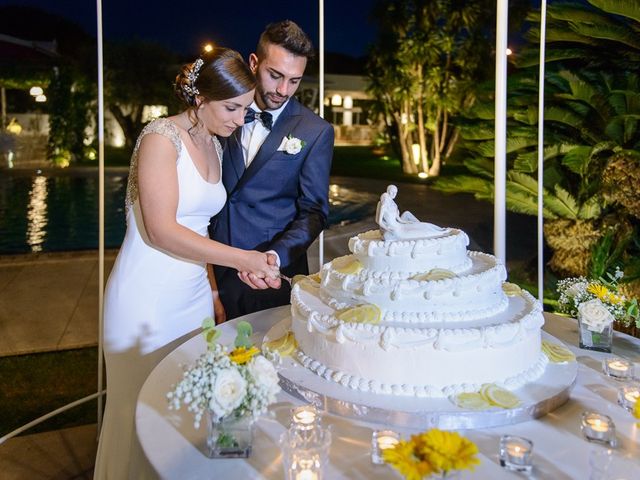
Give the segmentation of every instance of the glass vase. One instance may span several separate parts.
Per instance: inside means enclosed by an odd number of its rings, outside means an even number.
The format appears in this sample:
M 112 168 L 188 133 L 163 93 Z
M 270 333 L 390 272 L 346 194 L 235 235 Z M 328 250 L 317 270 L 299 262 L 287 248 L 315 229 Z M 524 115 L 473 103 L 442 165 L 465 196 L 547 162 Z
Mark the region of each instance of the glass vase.
M 423 477 L 426 480 L 460 480 L 461 476 L 461 472 L 458 470 L 453 470 L 445 473 L 433 474 Z
M 253 437 L 253 418 L 250 414 L 244 415 L 231 414 L 218 420 L 210 411 L 207 415 L 207 444 L 206 453 L 209 458 L 248 458 L 251 452 Z
M 611 352 L 612 347 L 613 327 L 612 323 L 608 325 L 600 332 L 590 330 L 589 327 L 578 319 L 579 331 L 580 338 L 579 347 L 583 349 L 605 352 Z

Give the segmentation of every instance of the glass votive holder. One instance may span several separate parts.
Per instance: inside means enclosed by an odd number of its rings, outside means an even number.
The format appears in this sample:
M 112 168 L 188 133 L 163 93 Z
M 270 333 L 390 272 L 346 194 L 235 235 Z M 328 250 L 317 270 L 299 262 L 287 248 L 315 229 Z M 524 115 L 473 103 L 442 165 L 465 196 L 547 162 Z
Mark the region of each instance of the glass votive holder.
M 320 424 L 321 416 L 314 405 L 304 405 L 292 409 L 291 416 L 291 423 L 289 427 L 304 431 L 307 430 L 311 430 L 321 425 Z
M 629 480 L 637 478 L 638 474 L 638 467 L 632 456 L 623 456 L 610 449 L 599 448 L 590 452 L 589 457 L 590 475 L 588 480 Z
M 385 449 L 394 448 L 399 443 L 400 439 L 399 433 L 391 430 L 374 430 L 372 434 L 371 447 L 371 462 L 378 465 L 384 464 L 382 453 Z
M 634 369 L 632 363 L 625 359 L 618 357 L 608 357 L 603 360 L 603 371 L 608 376 L 618 380 L 625 380 L 633 378 Z
M 618 401 L 619 405 L 629 411 L 633 410 L 637 401 L 640 397 L 640 385 L 626 385 L 618 388 Z
M 499 453 L 500 465 L 505 468 L 512 471 L 530 473 L 533 467 L 532 462 L 532 458 L 533 442 L 525 438 L 511 435 L 504 435 L 500 438 Z
M 300 431 L 292 427 L 283 433 L 280 437 L 279 443 L 283 454 L 283 467 L 286 480 L 322 480 L 328 477 L 325 471 L 328 460 L 331 441 L 331 433 L 330 428 L 326 428 L 318 427 L 314 429 L 314 435 L 310 436 L 301 436 Z
M 616 441 L 615 426 L 612 420 L 609 416 L 587 411 L 581 415 L 581 429 L 583 434 L 588 441 L 607 445 L 613 448 L 616 446 Z

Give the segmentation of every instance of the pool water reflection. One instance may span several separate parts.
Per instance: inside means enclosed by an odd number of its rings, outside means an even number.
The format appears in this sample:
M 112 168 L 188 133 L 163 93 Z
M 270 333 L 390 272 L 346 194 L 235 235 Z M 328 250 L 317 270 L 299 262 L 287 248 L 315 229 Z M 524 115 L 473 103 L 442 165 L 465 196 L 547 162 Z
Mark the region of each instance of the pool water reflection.
M 84 250 L 98 249 L 98 179 L 96 172 L 65 172 L 58 175 L 43 174 L 33 175 L 7 175 L 5 171 L 0 173 L 0 254 Z M 110 172 L 105 177 L 105 248 L 119 248 L 125 233 L 124 201 L 127 179 L 126 175 Z M 377 197 L 371 194 L 356 191 L 331 184 L 329 197 L 331 203 L 329 221 L 330 225 L 343 224 L 367 218 L 374 214 Z

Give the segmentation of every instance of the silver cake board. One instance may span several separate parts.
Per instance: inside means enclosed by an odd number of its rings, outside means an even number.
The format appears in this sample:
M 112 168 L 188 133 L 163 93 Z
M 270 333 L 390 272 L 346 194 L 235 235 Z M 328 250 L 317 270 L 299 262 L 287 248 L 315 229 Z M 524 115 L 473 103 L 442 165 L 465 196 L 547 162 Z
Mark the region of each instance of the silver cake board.
M 520 423 L 540 417 L 563 405 L 569 398 L 577 376 L 578 365 L 576 361 L 559 364 L 549 362 L 543 375 L 536 380 L 514 391 L 521 401 L 521 406 L 511 409 L 494 407 L 486 410 L 469 410 L 458 407 L 447 398 L 424 398 L 379 394 L 354 390 L 323 378 L 302 366 L 294 357 L 284 357 L 278 370 L 281 388 L 291 395 L 316 406 L 319 410 L 362 422 L 413 430 L 425 430 L 431 428 L 446 430 L 477 429 Z M 264 338 L 264 342 L 280 338 L 290 328 L 291 318 L 286 318 L 272 327 Z M 562 345 L 561 341 L 543 331 L 542 338 Z

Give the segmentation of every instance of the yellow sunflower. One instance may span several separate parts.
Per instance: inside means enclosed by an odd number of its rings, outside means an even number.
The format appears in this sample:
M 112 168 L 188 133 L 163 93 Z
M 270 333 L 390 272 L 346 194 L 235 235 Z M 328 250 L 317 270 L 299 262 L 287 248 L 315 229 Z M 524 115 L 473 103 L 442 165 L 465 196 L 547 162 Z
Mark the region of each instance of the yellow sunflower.
M 427 462 L 430 466 L 432 470 L 438 473 L 445 473 L 453 470 L 472 469 L 481 462 L 477 459 L 478 449 L 474 443 L 455 432 L 450 432 L 433 429 L 429 431 L 412 437 L 412 441 L 416 443 L 416 450 L 417 456 Z
M 610 296 L 610 292 L 607 287 L 600 284 L 594 283 L 590 283 L 587 288 L 587 292 L 594 294 L 596 297 L 602 301 L 606 300 Z
M 414 452 L 415 445 L 410 441 L 400 441 L 395 447 L 383 450 L 382 454 L 384 461 L 394 468 L 408 480 L 420 480 L 434 472 L 430 468 L 429 464 L 417 458 Z
M 613 304 L 611 305 L 616 305 L 624 303 L 625 299 L 623 296 L 620 296 L 613 293 L 609 293 L 608 298 L 608 303 Z
M 248 349 L 245 347 L 238 347 L 236 348 L 228 354 L 230 360 L 239 365 L 242 365 L 250 361 L 254 356 L 260 352 L 254 345 Z

